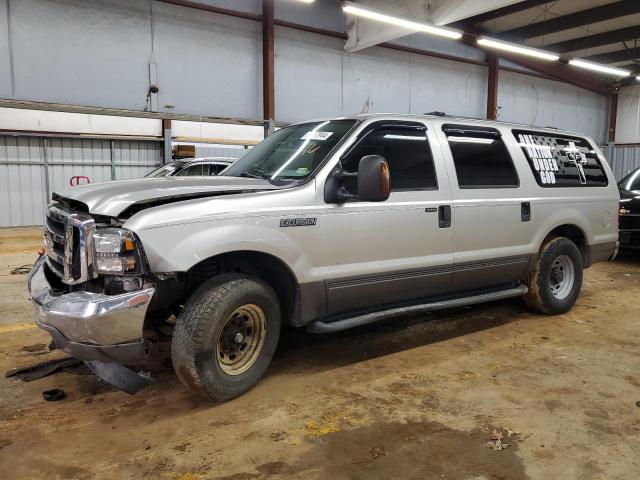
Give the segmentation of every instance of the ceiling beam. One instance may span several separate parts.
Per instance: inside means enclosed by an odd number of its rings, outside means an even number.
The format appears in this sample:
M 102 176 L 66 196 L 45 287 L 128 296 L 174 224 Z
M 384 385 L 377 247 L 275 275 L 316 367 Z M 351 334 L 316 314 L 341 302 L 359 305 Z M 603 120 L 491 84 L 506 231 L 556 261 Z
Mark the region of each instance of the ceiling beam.
M 554 3 L 558 0 L 525 0 L 517 3 L 483 13 L 466 18 L 462 23 L 467 25 L 478 24 L 491 20 L 522 11 L 548 3 Z
M 640 1 L 636 0 L 624 0 L 573 13 L 530 24 L 500 33 L 522 39 L 527 39 L 550 34 L 575 28 L 640 12 Z
M 632 61 L 640 59 L 640 48 L 632 48 L 628 49 L 622 50 L 617 51 L 583 57 L 581 57 L 582 59 L 599 63 L 614 63 L 628 61 Z
M 560 53 L 566 53 L 610 44 L 640 38 L 640 25 L 630 27 L 582 37 L 547 45 L 543 48 Z

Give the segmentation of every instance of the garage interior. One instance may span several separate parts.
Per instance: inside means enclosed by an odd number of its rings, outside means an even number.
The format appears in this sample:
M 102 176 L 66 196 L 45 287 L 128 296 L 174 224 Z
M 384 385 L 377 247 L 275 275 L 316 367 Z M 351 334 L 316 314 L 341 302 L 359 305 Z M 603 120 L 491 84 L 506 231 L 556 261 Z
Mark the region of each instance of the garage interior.
M 66 356 L 61 350 L 48 350 L 49 335 L 35 326 L 25 276 L 42 246 L 42 217 L 54 191 L 85 184 L 138 178 L 180 156 L 238 158 L 274 131 L 291 123 L 355 114 L 444 112 L 448 115 L 575 131 L 593 138 L 606 157 L 618 181 L 640 166 L 640 5 L 637 0 L 421 0 L 344 2 L 335 0 L 0 0 L 0 290 L 0 362 L 3 372 Z M 165 350 L 145 364 L 155 382 L 132 396 L 91 375 L 60 371 L 28 383 L 13 377 L 0 379 L 0 460 L 4 478 L 32 478 L 317 479 L 547 479 L 635 479 L 640 471 L 640 342 L 636 299 L 640 291 L 640 261 L 637 253 L 626 253 L 585 270 L 581 296 L 571 311 L 555 317 L 532 313 L 517 299 L 402 317 L 334 334 L 312 335 L 301 329 L 285 329 L 266 377 L 246 394 L 215 405 L 182 389 Z M 44 402 L 42 391 L 62 388 L 66 396 L 57 402 Z M 349 12 L 350 8 L 386 14 L 385 22 Z M 461 33 L 458 39 L 430 33 L 425 25 Z M 553 54 L 557 60 L 543 61 L 535 52 Z M 499 438 L 505 448 L 489 448 Z

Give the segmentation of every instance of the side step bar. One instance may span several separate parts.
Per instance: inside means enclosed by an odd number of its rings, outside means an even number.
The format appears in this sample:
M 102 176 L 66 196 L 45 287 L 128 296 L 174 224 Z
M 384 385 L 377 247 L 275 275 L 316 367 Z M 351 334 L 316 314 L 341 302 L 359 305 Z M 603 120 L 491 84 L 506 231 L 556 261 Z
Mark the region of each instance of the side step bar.
M 326 323 L 321 321 L 317 321 L 308 325 L 308 332 L 313 333 L 330 333 L 376 322 L 392 317 L 417 313 L 434 311 L 451 308 L 459 307 L 522 296 L 528 292 L 528 288 L 524 285 L 520 285 L 515 288 L 461 298 L 396 308 L 382 311 L 374 312 Z

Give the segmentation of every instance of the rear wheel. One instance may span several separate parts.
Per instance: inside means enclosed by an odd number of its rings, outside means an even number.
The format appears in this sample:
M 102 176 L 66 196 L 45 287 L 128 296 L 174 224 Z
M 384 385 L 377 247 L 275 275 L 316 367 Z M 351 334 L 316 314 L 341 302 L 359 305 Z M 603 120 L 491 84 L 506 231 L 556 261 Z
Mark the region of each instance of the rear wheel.
M 272 288 L 261 280 L 244 275 L 226 274 L 204 283 L 191 297 L 177 319 L 172 342 L 172 360 L 175 371 L 182 383 L 190 390 L 217 401 L 227 400 L 243 393 L 257 383 L 264 374 L 275 352 L 280 332 L 281 314 L 278 299 Z
M 541 313 L 550 314 L 559 314 L 567 312 L 575 304 L 581 289 L 583 274 L 583 261 L 579 249 L 572 241 L 564 237 L 552 237 L 545 242 L 541 248 L 536 264 L 528 279 L 527 284 L 529 291 L 524 298 L 528 307 Z

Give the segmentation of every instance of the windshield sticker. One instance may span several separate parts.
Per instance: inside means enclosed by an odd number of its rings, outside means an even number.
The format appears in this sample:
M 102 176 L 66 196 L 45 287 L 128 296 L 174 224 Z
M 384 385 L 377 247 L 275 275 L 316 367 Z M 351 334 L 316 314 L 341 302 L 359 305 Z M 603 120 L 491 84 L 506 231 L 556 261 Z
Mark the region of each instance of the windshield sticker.
M 309 168 L 305 167 L 301 167 L 297 169 L 296 172 L 300 174 L 305 174 L 309 172 Z
M 309 131 L 311 132 L 308 132 L 302 136 L 302 140 L 306 140 L 325 141 L 332 136 L 334 132 L 313 131 Z

